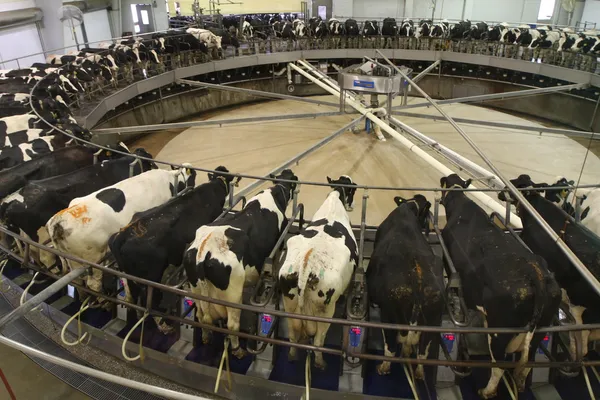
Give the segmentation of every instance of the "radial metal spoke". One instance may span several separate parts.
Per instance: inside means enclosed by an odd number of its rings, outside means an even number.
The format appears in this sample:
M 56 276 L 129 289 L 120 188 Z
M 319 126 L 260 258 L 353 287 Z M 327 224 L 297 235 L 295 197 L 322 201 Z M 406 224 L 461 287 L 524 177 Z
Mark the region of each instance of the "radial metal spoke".
M 590 86 L 588 84 L 571 84 L 573 85 L 555 86 L 551 87 L 530 89 L 499 93 L 480 95 L 449 99 L 435 101 L 439 105 L 479 102 L 483 101 L 498 100 L 536 95 L 540 95 L 577 89 L 584 89 Z M 431 103 L 425 102 L 424 103 L 414 104 L 403 106 L 396 106 L 392 109 L 405 109 L 429 107 Z
M 255 117 L 221 120 L 193 121 L 161 124 L 147 125 L 142 125 L 127 127 L 96 129 L 92 131 L 95 133 L 124 133 L 147 132 L 164 130 L 204 126 L 211 126 L 218 125 L 218 126 L 234 124 L 262 122 L 271 122 L 295 119 L 305 119 L 343 115 L 338 111 L 331 111 L 333 112 L 309 113 Z
M 339 104 L 331 102 L 312 99 L 303 97 L 288 95 L 257 90 L 224 85 L 208 83 L 183 79 L 179 79 L 175 82 L 179 84 L 186 84 L 192 86 L 203 87 L 220 90 L 229 91 L 247 94 L 253 96 L 278 99 L 297 101 L 315 104 L 335 107 L 339 107 Z
M 413 82 L 418 82 L 439 65 L 440 65 L 441 61 L 442 60 L 437 60 L 413 78 Z

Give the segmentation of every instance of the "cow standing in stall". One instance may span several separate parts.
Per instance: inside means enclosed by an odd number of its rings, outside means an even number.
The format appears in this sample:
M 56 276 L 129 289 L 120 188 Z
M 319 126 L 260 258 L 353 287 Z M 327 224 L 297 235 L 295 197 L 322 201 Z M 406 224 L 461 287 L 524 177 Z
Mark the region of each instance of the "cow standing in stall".
M 378 305 L 381 310 L 381 322 L 392 324 L 440 326 L 442 317 L 444 295 L 443 271 L 441 261 L 434 254 L 428 241 L 422 233 L 423 229 L 427 227 L 430 204 L 423 195 L 417 195 L 408 201 L 400 197 L 394 198 L 397 208 L 382 222 L 377 231 L 374 248 L 366 274 L 369 290 L 369 303 Z M 438 333 L 402 332 L 395 330 L 384 330 L 384 356 L 395 357 L 397 352 L 397 343 L 402 344 L 402 357 L 410 357 L 415 347 L 418 359 L 427 359 L 430 350 L 438 347 L 440 338 Z M 376 369 L 380 375 L 390 374 L 390 362 L 384 361 Z M 418 365 L 416 373 L 417 379 L 424 379 L 423 365 Z
M 570 314 L 575 318 L 575 324 L 593 324 L 600 323 L 600 298 L 552 239 L 525 208 L 513 198 L 507 199 L 503 191 L 499 196 L 500 200 L 510 201 L 517 206 L 517 212 L 523 223 L 522 239 L 530 247 L 533 252 L 542 256 L 548 261 L 548 267 L 554 274 L 563 291 L 562 301 L 569 307 Z M 528 201 L 596 278 L 600 280 L 600 237 L 579 223 L 575 222 L 567 213 L 542 196 L 541 192 L 534 190 L 525 190 L 521 192 Z M 547 183 L 535 184 L 528 175 L 522 175 L 510 182 L 517 188 L 525 188 L 548 187 Z M 583 357 L 588 353 L 588 343 L 600 339 L 600 330 L 582 331 L 583 344 Z M 570 332 L 570 352 L 573 359 L 577 359 L 575 332 Z M 555 192 L 548 197 L 554 197 Z
M 129 224 L 135 214 L 163 204 L 185 188 L 194 186 L 196 173 L 190 168 L 180 168 L 172 171 L 164 170 L 152 170 L 119 182 L 85 196 L 73 199 L 66 209 L 60 211 L 50 219 L 46 225 L 49 235 L 55 248 L 68 254 L 74 255 L 92 263 L 98 263 L 103 260 L 108 250 L 108 242 L 111 236 Z M 102 272 L 94 269 L 87 279 L 87 288 L 102 293 Z M 65 260 L 69 270 L 83 267 L 85 265 L 72 260 Z
M 548 270 L 546 262 L 542 257 L 531 253 L 516 239 L 499 228 L 478 205 L 460 191 L 449 191 L 443 193 L 442 202 L 446 210 L 447 222 L 442 235 L 463 284 L 463 291 L 466 304 L 470 310 L 479 310 L 484 319 L 484 327 L 503 327 L 526 328 L 528 333 L 488 335 L 489 348 L 492 361 L 504 360 L 507 354 L 520 352 L 521 356 L 513 373 L 519 392 L 523 391 L 530 369 L 523 366 L 536 352 L 539 344 L 545 336 L 545 332 L 536 332 L 536 328 L 550 325 L 557 314 L 561 296 L 560 288 Z M 497 388 L 504 371 L 500 368 L 492 368 L 490 380 L 485 388 L 479 390 L 480 397 L 487 399 L 496 396 Z M 462 180 L 457 174 L 441 178 L 441 188 L 468 188 L 471 182 Z
M 394 42 L 398 34 L 398 28 L 397 23 L 395 18 L 385 18 L 382 25 L 381 34 L 384 38 L 385 41 L 384 46 L 386 48 L 394 48 Z
M 226 199 L 229 194 L 230 185 L 234 176 L 222 174 L 230 172 L 224 167 L 218 166 L 215 173 L 208 173 L 209 182 L 201 185 L 174 198 L 163 205 L 149 210 L 133 217 L 133 222 L 109 239 L 109 247 L 120 269 L 131 275 L 159 283 L 168 267 L 182 265 L 186 245 L 193 242 L 198 228 L 213 221 L 221 214 Z M 164 294 L 160 291 L 153 291 L 152 305 L 146 305 L 146 295 L 140 295 L 146 292 L 146 288 L 134 282 L 129 282 L 125 287 L 127 297 L 136 305 L 139 298 L 144 306 L 149 306 L 153 309 L 168 312 L 168 307 L 160 306 Z M 165 334 L 173 332 L 173 327 L 160 317 L 153 317 L 159 330 Z
M 236 303 L 242 303 L 243 286 L 256 284 L 266 258 L 273 249 L 286 223 L 285 211 L 295 189 L 298 178 L 287 168 L 279 176 L 271 178 L 289 181 L 279 183 L 261 192 L 249 200 L 243 210 L 236 214 L 203 226 L 196 231 L 195 239 L 184 255 L 183 264 L 193 292 L 201 295 Z M 227 329 L 239 332 L 241 310 L 221 306 L 203 301 L 197 301 L 196 314 L 199 322 L 212 325 L 219 319 L 227 319 Z M 234 335 L 230 337 L 232 345 L 232 353 L 240 359 L 247 353 L 240 346 L 238 337 Z M 206 345 L 210 340 L 210 331 L 203 329 L 202 340 Z
M 347 187 L 333 187 L 333 191 L 329 193 L 325 201 L 315 214 L 311 223 L 298 235 L 291 237 L 287 242 L 287 252 L 279 272 L 279 282 L 283 297 L 285 312 L 332 318 L 334 314 L 337 300 L 347 289 L 358 262 L 357 244 L 352 230 L 351 223 L 346 211 L 351 211 L 356 188 L 352 188 L 355 184 L 349 176 L 342 176 L 337 180 L 327 179 L 331 185 L 341 184 Z M 313 337 L 315 346 L 322 347 L 331 324 L 287 318 L 290 343 L 297 343 L 307 337 Z M 326 365 L 321 352 L 315 352 L 315 367 L 325 370 Z M 289 360 L 296 360 L 296 347 L 290 347 Z

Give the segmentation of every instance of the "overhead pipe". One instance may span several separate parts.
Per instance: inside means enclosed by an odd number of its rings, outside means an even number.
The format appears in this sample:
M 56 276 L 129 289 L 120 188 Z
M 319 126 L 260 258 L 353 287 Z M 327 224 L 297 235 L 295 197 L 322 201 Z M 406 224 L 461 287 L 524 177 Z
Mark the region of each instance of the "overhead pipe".
M 426 162 L 433 167 L 445 177 L 454 173 L 453 171 L 409 140 L 390 127 L 389 125 L 373 114 L 373 109 L 365 108 L 362 104 L 358 103 L 349 96 L 346 96 L 348 103 L 360 113 L 377 125 Z M 500 204 L 495 200 L 484 193 L 478 192 L 467 192 L 476 199 L 483 205 L 502 215 L 506 212 L 506 207 Z M 295 65 L 290 63 L 291 68 L 336 97 L 340 97 L 340 92 L 325 84 Z M 510 220 L 511 224 L 518 229 L 522 228 L 522 224 L 520 218 L 515 214 L 511 212 Z M 475 188 L 472 184 L 469 188 Z
M 410 78 L 398 68 L 380 51 L 376 50 L 389 64 L 395 67 L 396 71 L 412 85 L 439 113 L 443 115 L 446 119 L 501 180 L 510 192 L 531 215 L 541 227 L 552 239 L 584 278 L 592 287 L 597 294 L 600 295 L 600 283 L 596 278 L 573 252 L 545 220 L 541 216 L 520 191 L 513 185 L 491 161 L 487 156 L 456 122 L 424 91 L 418 86 L 412 82 Z

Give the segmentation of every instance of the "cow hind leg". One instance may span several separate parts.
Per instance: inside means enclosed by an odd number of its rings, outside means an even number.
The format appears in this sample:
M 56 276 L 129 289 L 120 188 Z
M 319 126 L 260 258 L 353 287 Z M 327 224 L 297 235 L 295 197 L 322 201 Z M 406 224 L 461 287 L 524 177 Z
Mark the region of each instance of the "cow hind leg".
M 287 318 L 288 330 L 289 341 L 292 343 L 298 343 L 302 329 L 302 320 Z M 297 293 L 291 295 L 292 298 L 284 295 L 283 298 L 284 310 L 287 312 L 297 312 L 298 297 Z M 288 361 L 296 361 L 297 357 L 297 347 L 290 347 L 288 355 Z
M 387 357 L 395 357 L 397 350 L 397 331 L 393 330 L 382 330 L 382 334 L 384 343 L 384 355 Z M 386 375 L 390 374 L 391 370 L 391 362 L 387 361 L 383 361 L 382 363 L 377 366 L 377 373 L 380 375 Z
M 241 310 L 239 309 L 231 308 L 227 307 L 227 328 L 232 331 L 239 332 L 240 326 L 240 322 Z M 232 346 L 232 354 L 239 359 L 241 359 L 246 356 L 246 351 L 240 346 L 239 337 L 234 335 L 230 335 L 230 338 Z
M 314 345 L 318 347 L 323 347 L 325 340 L 326 335 L 328 330 L 330 326 L 330 323 L 325 323 L 317 322 L 317 328 L 316 333 L 314 339 Z M 315 366 L 322 370 L 326 370 L 327 364 L 324 359 L 322 352 L 315 351 Z M 333 316 L 333 312 L 327 316 L 331 318 Z
M 500 368 L 492 368 L 491 372 L 491 376 L 486 387 L 477 391 L 482 399 L 489 399 L 495 397 L 497 394 L 497 388 L 504 372 L 504 370 Z

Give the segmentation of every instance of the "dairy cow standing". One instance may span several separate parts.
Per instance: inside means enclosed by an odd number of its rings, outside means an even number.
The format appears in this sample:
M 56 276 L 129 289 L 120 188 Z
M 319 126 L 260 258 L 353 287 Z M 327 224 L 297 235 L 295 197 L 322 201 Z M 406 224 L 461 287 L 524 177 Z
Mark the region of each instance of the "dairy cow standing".
M 220 215 L 229 192 L 229 183 L 233 181 L 233 176 L 221 174 L 229 172 L 225 167 L 220 166 L 216 169 L 217 173 L 208 173 L 209 182 L 190 190 L 160 206 L 134 216 L 130 224 L 112 237 L 109 242 L 110 249 L 121 270 L 132 275 L 159 283 L 165 271 L 170 265 L 177 266 L 182 265 L 185 247 L 193 241 L 198 228 L 213 221 Z M 140 296 L 146 290 L 130 280 L 125 288 L 135 305 L 140 298 L 145 305 L 146 295 Z M 155 321 L 160 331 L 166 334 L 172 332 L 173 327 L 160 317 L 154 317 Z M 162 292 L 154 290 L 151 308 L 166 312 L 161 306 Z
M 492 361 L 503 360 L 507 354 L 521 352 L 520 359 L 513 373 L 519 391 L 523 391 L 530 368 L 525 368 L 524 364 L 536 353 L 538 345 L 545 336 L 544 332 L 536 332 L 536 328 L 550 325 L 557 314 L 561 297 L 560 288 L 548 270 L 546 262 L 542 257 L 532 254 L 513 237 L 503 232 L 476 203 L 469 199 L 463 192 L 451 191 L 443 193 L 442 203 L 446 208 L 447 224 L 441 233 L 463 284 L 463 292 L 467 307 L 472 310 L 478 309 L 483 314 L 485 327 L 525 327 L 528 333 L 488 335 L 489 348 Z M 499 368 L 492 368 L 490 380 L 485 388 L 479 390 L 480 397 L 487 399 L 496 396 L 497 388 L 504 371 Z M 441 187 L 446 188 L 467 188 L 470 184 L 470 180 L 464 182 L 456 173 L 441 179 Z
M 329 193 L 325 201 L 314 215 L 311 223 L 298 235 L 291 237 L 287 242 L 287 252 L 279 273 L 279 282 L 283 297 L 285 312 L 332 318 L 334 314 L 337 300 L 347 289 L 358 262 L 357 244 L 352 230 L 351 223 L 346 211 L 352 209 L 352 203 L 356 189 L 349 187 L 333 187 L 333 191 Z M 305 337 L 313 337 L 315 346 L 322 347 L 330 324 L 325 323 L 287 318 L 290 343 L 298 343 Z M 327 179 L 330 184 L 355 185 L 349 176 L 342 176 L 337 180 Z M 315 352 L 315 365 L 321 369 L 325 369 L 326 365 L 321 352 Z M 293 360 L 296 356 L 296 348 L 290 347 L 289 358 Z
M 517 211 L 523 223 L 522 238 L 535 254 L 539 254 L 547 260 L 549 268 L 555 275 L 556 279 L 563 290 L 563 301 L 567 304 L 576 324 L 593 324 L 600 323 L 600 298 L 557 245 L 523 206 L 517 203 Z M 573 220 L 569 215 L 542 196 L 540 191 L 526 190 L 521 193 L 596 278 L 600 279 L 600 238 L 587 228 Z M 548 187 L 547 183 L 535 184 L 528 175 L 522 175 L 510 182 L 518 188 Z M 588 343 L 595 340 L 600 340 L 600 330 L 590 331 L 582 331 L 583 345 L 583 357 L 588 353 Z M 574 333 L 570 331 L 570 354 L 576 359 L 576 344 Z M 502 193 L 498 196 L 502 200 L 506 200 L 506 196 Z M 518 203 L 511 198 L 511 202 Z
M 263 267 L 266 258 L 273 249 L 286 223 L 285 210 L 295 188 L 295 183 L 286 182 L 277 184 L 261 192 L 249 200 L 243 210 L 236 214 L 201 227 L 197 230 L 194 242 L 186 252 L 183 263 L 193 292 L 201 295 L 241 304 L 244 285 L 255 283 Z M 197 300 L 196 314 L 199 321 L 212 325 L 216 319 L 227 319 L 227 328 L 233 331 L 239 331 L 241 310 L 221 306 Z M 241 348 L 237 336 L 231 336 L 232 352 L 236 357 L 241 358 L 245 355 L 245 350 Z M 276 178 L 291 181 L 299 180 L 291 170 L 285 170 Z M 202 330 L 202 341 L 207 344 L 210 339 L 210 331 Z
M 433 253 L 429 244 L 421 230 L 427 226 L 430 204 L 423 195 L 418 195 L 408 201 L 398 196 L 394 199 L 398 207 L 382 222 L 377 231 L 374 248 L 366 275 L 369 288 L 369 303 L 378 305 L 381 310 L 381 322 L 394 324 L 440 326 L 444 307 L 443 300 L 443 272 L 441 262 Z M 384 330 L 384 346 L 385 355 L 391 357 L 397 356 L 397 342 L 402 344 L 402 357 L 410 357 L 415 348 L 418 359 L 427 359 L 430 350 L 436 349 L 439 343 L 439 333 L 401 332 L 394 330 Z M 390 374 L 390 362 L 383 361 L 376 369 L 380 375 Z M 418 365 L 415 377 L 424 379 L 423 365 Z
M 399 35 L 403 37 L 411 37 L 415 35 L 414 23 L 412 20 L 408 19 L 404 19 L 399 29 Z
M 128 224 L 135 214 L 163 204 L 172 198 L 174 192 L 180 192 L 187 187 L 194 187 L 195 171 L 187 168 L 182 168 L 171 171 L 165 170 L 152 170 L 119 182 L 85 196 L 73 199 L 67 208 L 60 211 L 47 222 L 46 227 L 55 249 L 74 255 L 93 263 L 99 263 L 106 254 L 110 237 Z M 87 288 L 102 293 L 102 271 L 94 270 L 87 278 Z M 81 263 L 70 260 L 65 261 L 70 270 L 83 267 Z

